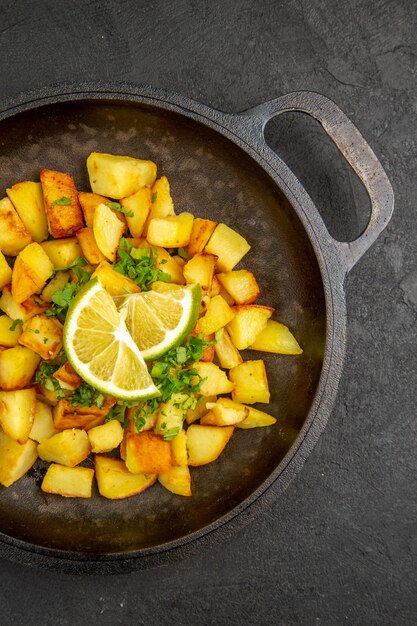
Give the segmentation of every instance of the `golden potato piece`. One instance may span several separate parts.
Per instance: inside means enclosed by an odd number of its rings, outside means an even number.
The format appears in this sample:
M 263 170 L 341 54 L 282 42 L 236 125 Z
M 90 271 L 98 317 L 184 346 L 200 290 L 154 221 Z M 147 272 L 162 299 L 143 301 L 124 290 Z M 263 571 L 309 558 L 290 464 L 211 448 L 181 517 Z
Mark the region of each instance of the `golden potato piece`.
M 264 329 L 258 334 L 250 347 L 255 350 L 291 355 L 299 355 L 303 353 L 303 351 L 295 338 L 286 325 L 274 320 L 268 320 Z
M 277 419 L 270 415 L 264 412 L 249 406 L 249 413 L 247 418 L 241 422 L 235 425 L 239 428 L 244 429 L 249 429 L 257 427 L 263 427 L 270 426 L 276 423 Z
M 217 338 L 214 347 L 216 355 L 222 368 L 229 369 L 238 365 L 244 361 L 238 349 L 234 345 L 225 327 Z
M 0 345 L 7 348 L 11 348 L 17 345 L 19 337 L 22 331 L 22 324 L 14 324 L 12 319 L 6 315 L 0 315 Z
M 25 474 L 33 465 L 37 458 L 37 444 L 33 441 L 29 439 L 22 445 L 10 437 L 0 429 L 0 483 L 6 487 L 10 486 Z
M 198 331 L 205 335 L 209 335 L 218 331 L 232 321 L 235 315 L 235 311 L 227 303 L 221 295 L 217 295 L 209 300 L 206 312 L 198 321 L 196 326 Z
M 163 176 L 155 181 L 152 187 L 151 204 L 149 213 L 143 229 L 143 234 L 146 236 L 150 220 L 156 218 L 164 218 L 168 216 L 175 215 L 174 206 L 170 191 L 170 187 L 169 182 L 166 176 Z
M 101 195 L 89 192 L 79 192 L 78 196 L 81 207 L 84 217 L 85 223 L 88 228 L 93 228 L 94 214 L 96 209 L 99 204 L 107 204 L 111 202 L 110 199 Z
M 249 414 L 249 408 L 239 403 L 235 402 L 229 398 L 225 397 L 226 398 L 220 398 L 214 403 L 207 403 L 207 408 L 210 410 L 200 419 L 200 424 L 206 425 L 223 426 L 235 425 L 245 420 Z
M 123 461 L 116 458 L 98 455 L 95 455 L 95 464 L 96 478 L 99 491 L 102 496 L 111 499 L 121 499 L 133 496 L 142 492 L 155 483 L 157 479 L 157 474 L 134 474 L 129 471 Z
M 158 475 L 158 480 L 163 487 L 169 491 L 177 495 L 188 496 L 192 496 L 191 485 L 191 478 L 189 468 L 186 466 L 174 466 L 167 471 Z
M 70 271 L 60 271 L 55 274 L 47 284 L 43 290 L 39 297 L 43 302 L 50 303 L 52 302 L 52 296 L 58 291 L 63 289 L 70 279 Z
M 173 457 L 173 465 L 178 466 L 184 467 L 188 465 L 188 456 L 186 442 L 186 432 L 183 430 L 181 430 L 176 437 L 171 440 L 172 453 Z
M 87 227 L 80 230 L 76 233 L 76 236 L 82 252 L 82 256 L 92 265 L 96 265 L 106 258 L 100 250 L 95 239 L 94 232 L 92 227 Z
M 21 389 L 29 385 L 40 362 L 40 357 L 30 349 L 20 345 L 0 352 L 0 388 L 4 390 L 14 390 Z
M 194 220 L 189 244 L 187 248 L 188 255 L 192 257 L 198 253 L 202 253 L 217 225 L 217 222 L 210 220 L 199 218 L 195 218 Z
M 217 264 L 217 269 L 223 272 L 231 271 L 249 250 L 251 247 L 245 238 L 225 224 L 221 223 L 216 228 L 210 238 L 204 249 L 208 253 L 214 254 L 218 257 Z
M 192 424 L 187 431 L 187 445 L 189 461 L 189 465 L 196 466 L 207 464 L 216 460 L 224 449 L 233 433 L 235 427 L 231 426 L 225 426 L 221 427 Z
M 184 414 L 183 403 L 188 400 L 188 395 L 181 393 L 173 393 L 170 399 L 166 402 L 160 404 L 155 427 L 155 433 L 161 435 L 173 437 L 173 433 L 177 434 L 182 428 Z
M 125 227 L 115 215 L 113 211 L 105 204 L 100 204 L 96 209 L 94 216 L 93 227 L 94 237 L 98 247 L 102 254 L 108 259 L 113 262 L 116 260 L 116 255 L 120 240 L 125 230 Z
M 15 208 L 21 220 L 35 242 L 40 243 L 48 238 L 48 226 L 42 190 L 41 183 L 29 181 L 25 181 L 16 184 L 6 190 L 8 196 Z
M 15 440 L 22 444 L 26 442 L 30 433 L 34 419 L 36 400 L 36 393 L 34 388 L 11 391 L 0 391 L 0 424 L 6 434 Z
M 100 262 L 90 278 L 98 278 L 104 287 L 111 296 L 125 295 L 128 293 L 137 293 L 141 291 L 139 286 L 134 281 L 118 272 L 105 260 Z
M 70 174 L 46 169 L 40 171 L 40 179 L 44 199 L 49 231 L 52 236 L 56 239 L 70 237 L 84 226 L 83 218 L 78 196 L 73 177 Z
M 42 248 L 39 243 L 31 243 L 22 250 L 17 257 L 13 268 L 12 277 L 12 288 L 11 290 L 13 299 L 19 304 L 26 300 L 36 292 L 44 287 L 47 280 L 53 275 L 53 267 L 49 258 Z
M 36 399 L 33 424 L 29 434 L 29 438 L 40 443 L 51 437 L 57 433 L 53 423 L 51 407 L 44 403 Z
M 235 402 L 253 404 L 257 402 L 268 403 L 270 399 L 270 394 L 264 361 L 260 360 L 246 361 L 230 370 L 229 373 L 230 380 L 235 384 L 234 389 L 232 392 L 232 397 Z
M 202 396 L 198 398 L 196 406 L 192 409 L 188 409 L 186 413 L 186 420 L 187 424 L 191 424 L 196 421 L 200 419 L 208 410 L 207 405 L 208 402 L 216 402 L 218 396 L 212 395 L 210 396 Z
M 70 467 L 74 467 L 86 459 L 90 452 L 90 445 L 87 433 L 85 430 L 73 428 L 58 433 L 38 445 L 38 455 L 43 460 L 53 462 Z
M 245 269 L 243 270 L 233 270 L 229 272 L 221 273 L 217 274 L 217 278 L 221 284 L 227 291 L 235 302 L 238 304 L 251 304 L 256 300 L 260 293 L 259 286 L 253 273 Z
M 44 359 L 51 359 L 57 356 L 60 352 L 62 348 L 63 327 L 61 323 L 57 320 L 44 314 L 40 314 L 34 316 L 23 325 L 23 331 L 18 340 L 20 345 L 27 347 Z
M 78 242 L 76 237 L 67 237 L 69 238 L 58 240 L 51 240 L 42 242 L 41 246 L 48 256 L 53 265 L 54 269 L 66 267 L 73 263 L 78 257 L 82 256 L 82 250 Z
M 20 218 L 9 198 L 4 198 L 0 200 L 0 250 L 4 255 L 15 256 L 29 244 L 32 242 L 32 237 Z
M 110 198 L 119 199 L 129 196 L 145 185 L 149 186 L 154 183 L 156 176 L 157 168 L 155 163 L 151 161 L 138 159 L 127 156 L 122 156 L 96 152 L 92 152 L 87 159 L 87 168 L 89 176 L 91 189 L 95 193 L 110 197 Z
M 55 371 L 52 375 L 59 382 L 61 389 L 73 390 L 77 389 L 83 382 L 83 380 L 75 371 L 71 365 L 67 360 L 59 369 Z
M 113 419 L 101 425 L 92 428 L 88 431 L 88 435 L 90 442 L 92 452 L 100 453 L 104 452 L 108 452 L 118 447 L 123 438 L 124 432 L 121 423 L 117 420 Z
M 201 253 L 197 253 L 184 265 L 183 274 L 187 284 L 200 284 L 203 291 L 207 292 L 211 290 L 214 274 L 215 266 L 217 261 L 217 257 L 207 253 L 203 252 Z
M 66 497 L 71 497 L 90 498 L 92 494 L 92 483 L 94 476 L 94 470 L 89 468 L 81 467 L 69 467 L 53 463 L 49 467 L 45 475 L 41 485 L 42 491 L 53 494 L 57 494 Z
M 235 313 L 234 319 L 226 325 L 227 330 L 235 347 L 242 351 L 252 345 L 258 335 L 265 327 L 268 320 L 274 312 L 274 308 L 260 305 L 250 304 L 252 305 L 239 305 L 232 308 Z
M 12 270 L 2 252 L 0 250 L 0 289 L 7 285 L 11 282 L 12 276 Z
M 149 214 L 151 206 L 152 190 L 148 187 L 143 187 L 135 193 L 121 200 L 121 204 L 127 213 L 133 213 L 133 215 L 126 215 L 126 219 L 129 230 L 133 237 L 141 237 Z
M 147 240 L 151 245 L 160 246 L 166 248 L 174 248 L 187 246 L 190 240 L 192 225 L 194 217 L 191 213 L 184 212 L 178 215 L 172 215 L 162 218 L 152 218 L 149 223 L 147 234 Z
M 193 365 L 193 369 L 196 370 L 203 380 L 199 392 L 203 396 L 208 396 L 226 394 L 231 392 L 234 388 L 234 383 L 229 380 L 225 372 L 220 369 L 217 365 L 211 362 L 198 362 Z
M 126 458 L 125 460 L 128 470 L 134 474 L 157 474 L 168 470 L 172 465 L 172 459 L 171 446 L 169 441 L 164 441 L 162 437 L 151 432 L 146 431 L 135 434 L 127 433 L 126 438 Z
M 54 425 L 57 430 L 64 430 L 72 428 L 82 428 L 87 431 L 96 426 L 103 424 L 112 406 L 116 403 L 116 399 L 107 396 L 104 401 L 103 405 L 100 407 L 94 404 L 90 406 L 72 405 L 69 400 L 61 399 L 53 409 L 53 415 Z
M 18 303 L 14 300 L 9 286 L 5 286 L 0 297 L 0 309 L 14 320 L 20 320 L 25 321 L 33 316 L 46 310 L 49 306 L 48 304 L 40 302 L 35 298 L 31 297 L 21 303 Z

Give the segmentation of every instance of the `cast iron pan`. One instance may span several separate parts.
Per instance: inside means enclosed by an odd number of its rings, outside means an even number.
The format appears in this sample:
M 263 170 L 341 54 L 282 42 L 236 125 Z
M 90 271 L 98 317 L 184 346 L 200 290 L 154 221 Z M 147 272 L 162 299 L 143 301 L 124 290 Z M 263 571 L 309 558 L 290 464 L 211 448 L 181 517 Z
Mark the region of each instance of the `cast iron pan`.
M 0 189 L 26 178 L 36 180 L 42 167 L 72 172 L 81 191 L 89 188 L 84 163 L 91 150 L 131 155 L 154 160 L 170 180 L 176 209 L 226 222 L 248 238 L 253 248 L 242 263 L 258 276 L 264 301 L 277 309 L 277 317 L 292 328 L 305 351 L 301 357 L 265 356 L 273 403 L 268 409 L 279 419 L 274 427 L 236 432 L 224 453 L 213 464 L 192 470 L 193 498 L 183 498 L 171 494 L 157 484 L 140 496 L 120 501 L 107 501 L 96 493 L 91 500 L 70 500 L 40 492 L 39 483 L 43 471 L 40 465 L 10 488 L 0 490 L 0 555 L 30 564 L 84 572 L 121 572 L 167 562 L 222 537 L 252 518 L 282 492 L 302 466 L 326 424 L 334 400 L 344 355 L 346 319 L 344 284 L 347 273 L 381 233 L 393 211 L 393 192 L 381 165 L 356 128 L 333 102 L 318 94 L 297 91 L 236 115 L 225 114 L 176 95 L 124 85 L 83 86 L 31 94 L 6 104 L 0 117 Z M 281 159 L 268 148 L 262 132 L 268 120 L 285 111 L 301 111 L 317 118 L 364 184 L 371 199 L 371 218 L 362 236 L 350 243 L 337 242 L 330 236 L 309 196 Z

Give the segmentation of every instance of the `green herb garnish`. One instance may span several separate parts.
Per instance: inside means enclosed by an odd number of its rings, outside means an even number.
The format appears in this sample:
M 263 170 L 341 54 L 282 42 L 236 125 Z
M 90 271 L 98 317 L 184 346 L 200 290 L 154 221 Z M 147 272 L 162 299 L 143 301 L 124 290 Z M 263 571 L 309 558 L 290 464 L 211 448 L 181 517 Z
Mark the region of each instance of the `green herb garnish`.
M 178 249 L 178 256 L 179 256 L 185 260 L 187 260 L 189 259 L 189 255 L 187 250 L 185 248 L 181 247 L 179 248 Z
M 118 251 L 118 260 L 114 266 L 115 270 L 134 281 L 140 287 L 142 291 L 146 291 L 150 290 L 152 283 L 157 280 L 167 282 L 171 281 L 171 276 L 157 267 L 155 260 L 158 256 L 156 250 L 152 248 L 133 248 L 129 242 L 123 237 L 120 242 L 120 247 Z
M 10 327 L 9 328 L 10 331 L 12 332 L 16 330 L 17 326 L 23 323 L 23 320 L 21 319 L 14 319 Z
M 131 211 L 126 210 L 120 203 L 116 202 L 109 202 L 111 203 L 107 203 L 107 206 L 114 211 L 120 212 L 120 213 L 124 214 L 129 217 L 134 217 L 134 212 L 130 210 Z
M 52 202 L 51 207 L 52 209 L 55 205 L 62 206 L 66 206 L 71 205 L 72 202 L 70 198 L 64 196 Z
M 151 199 L 151 203 L 154 203 L 156 201 L 158 193 L 156 192 L 155 191 L 152 195 Z

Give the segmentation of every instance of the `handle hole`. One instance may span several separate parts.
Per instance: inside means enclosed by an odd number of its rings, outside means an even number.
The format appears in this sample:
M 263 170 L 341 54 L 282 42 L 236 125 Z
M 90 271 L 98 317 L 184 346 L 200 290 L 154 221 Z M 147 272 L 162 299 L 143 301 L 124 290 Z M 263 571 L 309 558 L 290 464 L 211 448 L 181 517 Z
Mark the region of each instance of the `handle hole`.
M 310 195 L 320 214 L 331 236 L 338 241 L 353 241 L 363 232 L 370 218 L 371 209 L 369 197 L 362 183 L 327 135 L 318 121 L 306 114 L 286 112 L 269 121 L 265 130 L 265 138 L 268 144 L 285 162 L 297 177 Z

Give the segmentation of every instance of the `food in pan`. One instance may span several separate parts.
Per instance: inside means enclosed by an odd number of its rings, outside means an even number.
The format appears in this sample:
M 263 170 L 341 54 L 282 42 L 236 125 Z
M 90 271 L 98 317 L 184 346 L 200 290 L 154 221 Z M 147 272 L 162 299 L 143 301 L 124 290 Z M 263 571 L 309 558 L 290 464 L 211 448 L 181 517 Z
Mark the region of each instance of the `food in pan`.
M 248 241 L 229 225 L 195 216 L 189 212 L 175 213 L 167 176 L 157 177 L 156 163 L 126 156 L 92 153 L 86 161 L 92 192 L 78 192 L 71 174 L 42 169 L 39 183 L 26 181 L 12 185 L 0 207 L 0 483 L 8 488 L 31 468 L 38 458 L 49 463 L 41 487 L 45 492 L 70 497 L 91 498 L 94 477 L 101 496 L 114 500 L 139 494 L 157 481 L 172 493 L 189 497 L 192 493 L 190 468 L 216 461 L 236 429 L 272 426 L 277 420 L 253 404 L 269 404 L 270 394 L 265 364 L 258 353 L 240 353 L 246 349 L 291 355 L 302 354 L 300 346 L 284 322 L 272 319 L 274 308 L 256 302 L 261 293 L 254 274 L 247 268 L 235 269 L 250 249 Z

